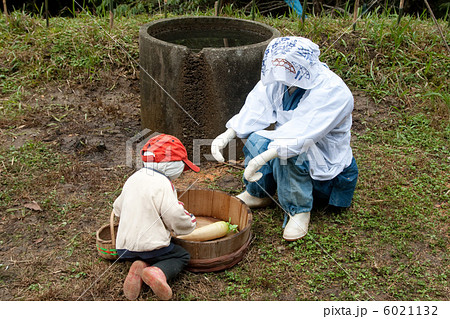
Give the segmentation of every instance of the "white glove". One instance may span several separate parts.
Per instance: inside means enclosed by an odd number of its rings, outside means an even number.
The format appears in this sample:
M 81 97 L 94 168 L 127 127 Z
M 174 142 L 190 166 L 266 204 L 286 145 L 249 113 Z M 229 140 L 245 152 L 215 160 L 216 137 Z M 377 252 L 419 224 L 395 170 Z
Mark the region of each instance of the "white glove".
M 219 162 L 224 162 L 225 160 L 221 152 L 221 150 L 225 148 L 232 139 L 236 137 L 236 133 L 233 129 L 229 128 L 225 132 L 217 136 L 213 141 L 211 145 L 211 153 L 215 159 Z
M 262 173 L 257 171 L 265 164 L 265 163 L 277 157 L 278 156 L 277 151 L 276 149 L 270 149 L 260 154 L 251 160 L 249 162 L 244 172 L 244 177 L 247 181 L 252 182 L 258 181 L 263 175 Z

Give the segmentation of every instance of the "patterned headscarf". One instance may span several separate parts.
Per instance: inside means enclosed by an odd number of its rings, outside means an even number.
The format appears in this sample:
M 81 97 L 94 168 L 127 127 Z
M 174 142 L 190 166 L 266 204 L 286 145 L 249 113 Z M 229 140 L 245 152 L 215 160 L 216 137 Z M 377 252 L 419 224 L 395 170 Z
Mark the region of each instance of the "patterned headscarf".
M 274 39 L 270 42 L 265 52 L 262 64 L 261 75 L 261 79 L 264 85 L 276 82 L 281 82 L 288 86 L 295 86 L 306 89 L 310 89 L 316 86 L 320 81 L 320 74 L 323 72 L 326 65 L 319 61 L 320 50 L 318 46 L 308 39 L 301 37 L 282 37 Z

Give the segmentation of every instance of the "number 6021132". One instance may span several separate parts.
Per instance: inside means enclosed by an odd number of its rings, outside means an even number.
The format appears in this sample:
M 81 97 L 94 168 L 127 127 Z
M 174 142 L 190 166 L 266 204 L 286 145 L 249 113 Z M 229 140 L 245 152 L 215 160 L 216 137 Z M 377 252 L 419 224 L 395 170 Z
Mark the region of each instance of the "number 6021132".
M 423 316 L 434 315 L 438 315 L 437 312 L 438 309 L 437 306 L 407 306 L 409 307 L 403 306 L 385 306 L 384 309 L 384 315 L 398 315 L 402 316 L 411 315 L 418 316 L 425 315 Z

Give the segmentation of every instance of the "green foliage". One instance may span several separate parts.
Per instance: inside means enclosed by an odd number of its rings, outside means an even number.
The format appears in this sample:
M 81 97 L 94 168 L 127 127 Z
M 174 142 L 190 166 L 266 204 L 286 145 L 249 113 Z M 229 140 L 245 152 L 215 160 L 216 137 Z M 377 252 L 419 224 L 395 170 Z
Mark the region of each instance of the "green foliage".
M 0 207 L 7 206 L 14 197 L 24 192 L 31 190 L 36 191 L 36 181 L 32 178 L 36 173 L 43 174 L 47 171 L 50 175 L 54 168 L 60 167 L 61 161 L 59 155 L 47 147 L 44 143 L 40 142 L 29 141 L 20 147 L 11 146 L 8 150 L 1 150 L 0 155 L 0 162 L 3 167 L 1 185 L 4 186 L 0 191 Z M 39 183 L 44 183 L 44 180 L 40 180 Z
M 136 36 L 121 35 L 128 30 L 136 27 L 129 24 L 127 20 L 121 21 L 117 19 L 118 28 L 108 31 L 107 21 L 95 18 L 87 14 L 78 16 L 78 19 L 62 18 L 53 18 L 49 30 L 45 26 L 44 21 L 35 18 L 30 15 L 14 12 L 11 21 L 16 21 L 7 25 L 3 19 L 0 23 L 0 30 L 4 36 L 0 40 L 1 47 L 0 56 L 2 62 L 0 66 L 0 93 L 20 95 L 20 89 L 25 86 L 32 87 L 43 81 L 60 80 L 66 78 L 75 78 L 81 81 L 99 79 L 99 71 L 121 67 L 133 60 L 137 60 Z M 131 73 L 135 70 L 133 66 L 129 65 Z M 120 38 L 117 42 L 113 37 Z
M 330 39 L 338 38 L 328 49 L 326 44 L 323 58 L 346 82 L 365 90 L 378 101 L 383 100 L 389 97 L 396 96 L 401 104 L 392 106 L 398 109 L 411 104 L 412 97 L 423 101 L 424 105 L 444 113 L 448 113 L 449 97 L 447 79 L 450 75 L 448 54 L 442 44 L 442 40 L 438 34 L 424 32 L 424 24 L 430 23 L 428 27 L 432 27 L 431 22 L 418 20 L 406 16 L 399 27 L 396 20 L 382 16 L 374 16 L 369 20 L 359 21 L 358 28 L 362 30 L 355 34 L 340 33 Z M 431 96 L 434 103 L 430 103 Z
M 124 16 L 129 17 L 140 14 L 151 13 L 164 12 L 164 0 L 146 0 L 142 1 L 138 0 L 131 0 L 113 1 L 113 5 L 111 8 L 111 0 L 89 0 L 90 4 L 94 6 L 96 14 L 104 17 L 109 16 L 109 12 L 112 8 L 115 16 Z M 203 11 L 214 6 L 214 0 L 196 0 L 192 1 L 178 0 L 168 0 L 166 10 L 170 11 L 171 14 L 183 14 Z
M 158 0 L 143 0 L 145 1 L 131 0 L 118 1 L 108 0 L 90 0 L 89 4 L 95 6 L 95 14 L 101 16 L 105 17 L 109 16 L 110 9 L 112 9 L 115 16 L 131 16 L 148 12 L 151 12 L 156 5 L 158 4 Z
M 29 173 L 36 171 L 44 170 L 55 165 L 59 164 L 59 156 L 49 149 L 46 145 L 41 142 L 28 141 L 22 146 L 17 148 L 12 145 L 6 155 L 0 155 L 0 160 L 11 164 L 11 168 L 16 168 L 9 171 L 14 173 L 15 169 L 20 170 L 27 169 Z

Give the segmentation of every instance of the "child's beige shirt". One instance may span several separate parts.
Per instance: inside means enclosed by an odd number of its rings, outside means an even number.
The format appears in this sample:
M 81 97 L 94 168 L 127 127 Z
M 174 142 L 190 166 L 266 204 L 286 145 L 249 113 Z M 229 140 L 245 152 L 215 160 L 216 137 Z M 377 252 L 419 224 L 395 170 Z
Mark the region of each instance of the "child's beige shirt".
M 125 249 L 136 252 L 151 251 L 169 246 L 172 232 L 176 235 L 182 235 L 191 233 L 196 227 L 196 218 L 184 209 L 183 203 L 179 202 L 175 188 L 170 180 L 164 175 L 151 169 L 143 168 L 129 177 L 123 187 L 122 192 L 113 204 L 114 214 L 120 218 L 116 242 L 116 249 Z

